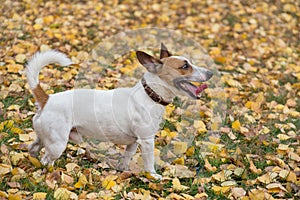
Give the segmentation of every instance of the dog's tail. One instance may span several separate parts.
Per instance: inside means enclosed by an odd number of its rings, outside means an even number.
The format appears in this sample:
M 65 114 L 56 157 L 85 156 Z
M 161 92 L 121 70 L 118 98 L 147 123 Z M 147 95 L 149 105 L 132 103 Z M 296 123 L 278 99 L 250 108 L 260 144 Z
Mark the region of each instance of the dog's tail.
M 41 52 L 37 52 L 28 62 L 26 66 L 26 73 L 30 88 L 33 92 L 34 97 L 40 108 L 43 108 L 47 102 L 49 97 L 41 87 L 39 83 L 39 73 L 40 71 L 43 67 L 53 63 L 57 63 L 62 66 L 67 66 L 73 63 L 72 62 L 65 54 L 54 50 L 50 50 L 50 51 Z

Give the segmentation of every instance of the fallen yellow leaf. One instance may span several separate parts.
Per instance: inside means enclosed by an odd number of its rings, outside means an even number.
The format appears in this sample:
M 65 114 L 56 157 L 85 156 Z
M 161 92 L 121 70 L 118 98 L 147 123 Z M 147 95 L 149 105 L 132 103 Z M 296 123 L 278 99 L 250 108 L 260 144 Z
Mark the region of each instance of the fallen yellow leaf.
M 218 169 L 216 167 L 211 165 L 209 162 L 207 158 L 205 158 L 205 164 L 204 165 L 205 169 L 209 171 L 210 172 L 214 172 Z
M 186 156 L 190 157 L 194 155 L 195 151 L 195 147 L 193 146 L 192 146 L 191 147 L 187 149 L 186 154 Z
M 225 181 L 221 183 L 221 186 L 223 187 L 230 186 L 228 187 L 236 186 L 237 185 L 236 181 L 232 180 L 228 181 Z
M 21 72 L 24 68 L 23 65 L 17 64 L 10 64 L 8 65 L 7 66 L 7 72 L 13 73 L 17 73 Z
M 116 185 L 116 184 L 115 180 L 119 177 L 118 176 L 110 175 L 108 176 L 104 179 L 102 183 L 102 187 L 106 189 L 107 190 L 111 189 L 112 187 Z
M 20 133 L 19 133 L 18 137 L 19 135 L 19 140 L 23 142 L 26 142 L 31 140 L 31 138 L 29 134 L 22 134 L 22 132 Z
M 8 194 L 4 191 L 1 191 L 0 189 L 0 197 L 7 198 L 8 198 Z
M 300 162 L 300 156 L 297 154 L 293 152 L 289 152 L 288 155 L 289 158 L 295 161 Z
M 19 161 L 20 160 L 24 158 L 24 153 L 11 152 L 10 156 L 12 164 L 14 165 L 18 165 L 17 164 Z
M 204 199 L 208 198 L 208 196 L 204 191 L 203 193 L 199 193 L 195 195 L 195 198 L 200 199 Z
M 252 189 L 249 193 L 250 200 L 252 200 L 265 199 L 265 194 L 266 194 L 263 190 L 259 189 Z
M 24 63 L 26 59 L 26 55 L 24 54 L 18 54 L 18 56 L 17 54 L 15 58 L 16 62 L 20 63 Z
M 182 193 L 180 194 L 185 198 L 183 199 L 190 200 L 194 200 L 194 197 L 190 195 Z
M 294 183 L 297 181 L 297 176 L 295 172 L 291 171 L 290 171 L 286 179 L 286 181 Z
M 252 173 L 257 174 L 259 174 L 263 171 L 261 169 L 257 169 L 252 160 L 250 160 L 250 167 L 249 168 Z
M 188 189 L 189 187 L 182 185 L 181 184 L 178 178 L 174 178 L 172 181 L 172 188 L 175 190 L 180 191 Z
M 213 136 L 209 136 L 208 139 L 212 142 L 216 144 L 220 143 L 221 139 L 219 137 Z
M 270 184 L 269 184 L 265 187 L 267 188 L 269 192 L 276 193 L 280 192 L 281 191 L 287 192 L 287 190 L 279 183 L 272 183 Z
M 285 134 L 279 134 L 277 135 L 278 139 L 279 139 L 283 141 L 290 139 L 291 137 Z
M 81 174 L 78 181 L 74 186 L 76 188 L 84 188 L 85 186 L 88 182 L 86 176 L 83 174 Z
M 202 134 L 203 133 L 207 132 L 206 126 L 203 121 L 199 120 L 195 120 L 193 126 L 197 129 L 198 133 Z
M 185 153 L 187 150 L 187 144 L 188 146 L 187 142 L 179 142 L 175 141 L 177 142 L 173 142 L 173 148 L 174 148 L 173 152 L 177 155 Z
M 70 198 L 70 191 L 65 188 L 57 188 L 54 192 L 54 197 L 55 199 L 64 200 L 69 200 Z
M 172 104 L 170 104 L 166 106 L 165 111 L 165 115 L 164 113 L 165 117 L 164 115 L 165 118 L 169 118 L 174 110 L 175 110 L 175 106 Z
M 38 192 L 33 194 L 33 199 L 36 200 L 41 200 L 46 199 L 47 193 L 42 192 Z
M 79 171 L 80 167 L 75 163 L 68 163 L 66 166 L 67 172 L 75 173 L 73 172 L 76 171 L 74 172 Z
M 213 179 L 221 182 L 225 181 L 229 178 L 232 173 L 232 171 L 228 170 L 223 170 L 221 171 L 216 174 L 212 175 L 212 177 Z
M 184 165 L 185 162 L 184 157 L 181 157 L 176 159 L 172 162 L 175 164 Z
M 167 196 L 167 199 L 178 200 L 184 200 L 184 197 L 181 196 L 175 193 L 171 193 L 171 194 Z
M 262 183 L 267 184 L 271 183 L 273 181 L 269 173 L 267 173 L 257 178 L 258 181 Z
M 289 171 L 284 169 L 280 171 L 279 176 L 280 178 L 285 179 L 286 179 L 289 173 Z
M 201 141 L 202 145 L 204 145 L 209 151 L 214 152 L 216 152 L 221 151 L 224 147 L 226 145 L 222 144 L 217 144 L 210 142 L 203 141 L 202 143 Z M 197 143 L 195 144 L 198 146 L 199 146 Z
M 240 120 L 237 120 L 233 122 L 232 125 L 232 129 L 236 131 L 239 131 L 241 126 L 240 122 L 238 121 Z
M 0 175 L 2 176 L 11 172 L 12 169 L 11 165 L 4 164 L 0 164 Z
M 13 194 L 9 193 L 8 196 L 8 200 L 22 200 L 23 199 L 21 195 L 22 194 Z
M 224 194 L 228 192 L 229 192 L 231 187 L 227 186 L 222 187 L 220 186 L 214 186 L 211 188 L 215 193 L 220 194 Z
M 239 177 L 243 176 L 242 175 L 245 171 L 245 169 L 243 168 L 239 168 L 239 167 L 234 170 L 234 175 L 238 176 Z
M 39 160 L 33 157 L 29 156 L 28 157 L 28 158 L 33 165 L 38 168 L 41 168 L 42 166 L 42 165 Z
M 241 83 L 233 79 L 228 79 L 225 81 L 229 86 L 234 87 L 241 89 L 242 87 L 242 85 L 240 84 Z

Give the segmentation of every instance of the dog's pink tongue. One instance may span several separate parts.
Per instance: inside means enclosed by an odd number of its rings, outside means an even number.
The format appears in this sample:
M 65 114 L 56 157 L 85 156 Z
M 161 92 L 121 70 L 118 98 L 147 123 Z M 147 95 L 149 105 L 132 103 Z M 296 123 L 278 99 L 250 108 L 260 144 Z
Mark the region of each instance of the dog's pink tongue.
M 209 87 L 205 84 L 203 84 L 201 85 L 198 87 L 197 87 L 196 91 L 196 95 L 197 95 L 207 88 Z

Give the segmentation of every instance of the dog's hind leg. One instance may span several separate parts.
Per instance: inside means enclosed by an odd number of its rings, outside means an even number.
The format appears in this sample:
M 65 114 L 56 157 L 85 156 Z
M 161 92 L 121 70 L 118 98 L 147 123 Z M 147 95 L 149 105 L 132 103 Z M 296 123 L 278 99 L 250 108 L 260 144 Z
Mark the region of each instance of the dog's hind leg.
M 79 132 L 78 132 L 76 127 L 73 127 L 70 132 L 69 136 L 69 140 L 74 143 L 76 144 L 80 144 L 84 142 L 83 138 Z M 85 150 L 86 150 L 86 154 L 87 158 L 92 159 L 96 159 L 97 157 L 98 156 L 94 154 L 91 150 L 91 145 L 88 143 Z
M 53 165 L 55 160 L 59 158 L 62 154 L 63 152 L 66 148 L 68 142 L 70 130 L 62 130 L 61 128 L 58 130 L 54 130 L 56 129 L 52 128 L 50 133 L 47 135 L 51 137 L 44 141 L 45 151 L 45 153 L 41 160 L 41 163 L 44 165 Z
M 36 138 L 33 143 L 32 143 L 28 145 L 28 149 L 30 156 L 34 157 L 38 157 L 40 151 L 43 147 L 44 146 L 41 139 L 40 138 L 42 134 L 41 129 L 40 116 L 41 115 L 37 114 L 33 117 L 33 126 L 36 134 Z
M 135 154 L 138 146 L 138 143 L 132 143 L 134 144 L 130 144 L 126 146 L 126 149 L 122 159 L 118 167 L 119 170 L 124 171 L 128 170 L 129 168 L 129 164 L 133 155 Z
M 29 145 L 28 148 L 28 149 L 30 156 L 35 157 L 37 157 L 39 153 L 39 152 L 43 146 L 40 139 L 38 138 L 40 137 L 37 137 L 34 142 Z
M 69 140 L 75 143 L 75 144 L 79 144 L 83 142 L 83 139 L 79 132 L 77 131 L 76 127 L 73 127 L 70 132 L 69 136 Z

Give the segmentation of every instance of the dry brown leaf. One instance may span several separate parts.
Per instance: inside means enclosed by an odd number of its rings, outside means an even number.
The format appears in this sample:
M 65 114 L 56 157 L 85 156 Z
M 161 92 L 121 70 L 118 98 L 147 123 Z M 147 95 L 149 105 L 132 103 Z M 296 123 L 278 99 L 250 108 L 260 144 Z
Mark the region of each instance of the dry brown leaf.
M 233 197 L 237 199 L 245 196 L 246 195 L 246 191 L 242 188 L 238 187 L 235 187 L 231 189 L 231 194 L 232 192 Z

